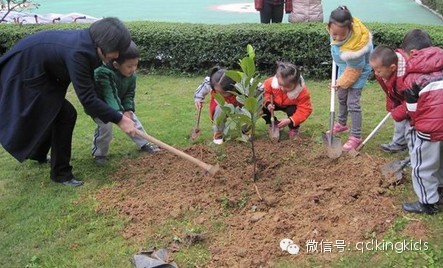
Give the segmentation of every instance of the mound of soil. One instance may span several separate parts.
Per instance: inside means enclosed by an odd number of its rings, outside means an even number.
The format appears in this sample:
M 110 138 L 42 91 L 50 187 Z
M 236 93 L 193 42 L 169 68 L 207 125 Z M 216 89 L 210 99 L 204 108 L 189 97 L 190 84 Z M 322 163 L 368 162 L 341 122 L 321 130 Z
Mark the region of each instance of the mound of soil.
M 256 145 L 258 160 L 258 180 L 254 183 L 250 148 L 244 144 L 228 141 L 219 150 L 203 145 L 194 145 L 183 150 L 188 154 L 212 164 L 218 161 L 222 171 L 213 177 L 206 176 L 203 170 L 191 163 L 165 151 L 156 155 L 147 155 L 134 160 L 126 160 L 113 178 L 117 182 L 110 188 L 101 189 L 97 197 L 101 204 L 99 210 L 116 209 L 129 220 L 124 232 L 125 237 L 137 240 L 142 245 L 147 241 L 153 244 L 160 244 L 176 251 L 187 244 L 202 243 L 211 251 L 211 258 L 207 267 L 267 267 L 288 253 L 281 250 L 279 244 L 283 238 L 290 238 L 301 247 L 301 256 L 308 254 L 305 246 L 308 240 L 334 242 L 341 239 L 347 244 L 382 236 L 388 229 L 397 215 L 401 213 L 400 202 L 391 196 L 391 183 L 381 176 L 380 167 L 386 160 L 375 158 L 363 153 L 356 158 L 346 154 L 335 160 L 327 157 L 323 146 L 312 141 L 284 141 L 274 144 L 266 140 L 257 140 Z M 166 230 L 169 221 L 187 221 L 188 226 Z M 193 233 L 189 225 L 202 232 Z

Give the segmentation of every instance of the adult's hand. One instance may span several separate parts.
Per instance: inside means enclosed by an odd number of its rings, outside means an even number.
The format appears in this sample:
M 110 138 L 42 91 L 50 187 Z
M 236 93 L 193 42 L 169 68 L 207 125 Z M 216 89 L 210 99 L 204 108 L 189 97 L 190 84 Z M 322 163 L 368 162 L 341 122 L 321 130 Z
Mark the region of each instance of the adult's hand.
M 118 126 L 122 129 L 122 131 L 134 137 L 136 135 L 136 131 L 135 124 L 131 119 L 126 116 L 122 116 L 122 119 L 118 122 Z

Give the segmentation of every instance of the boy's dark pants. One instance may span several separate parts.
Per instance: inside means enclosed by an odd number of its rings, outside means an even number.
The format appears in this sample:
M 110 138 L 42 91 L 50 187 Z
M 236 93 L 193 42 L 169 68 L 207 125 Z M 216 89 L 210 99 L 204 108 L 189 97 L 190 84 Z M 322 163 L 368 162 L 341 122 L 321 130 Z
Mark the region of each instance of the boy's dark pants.
M 296 111 L 297 107 L 295 105 L 287 106 L 279 106 L 275 105 L 275 107 L 274 111 L 283 111 L 287 114 L 288 118 L 292 116 Z M 265 120 L 266 124 L 270 125 L 271 123 L 271 113 L 267 108 L 263 107 L 263 113 L 262 118 Z M 295 126 L 291 123 L 287 126 L 291 129 L 297 129 L 299 128 L 299 124 L 298 126 Z M 275 121 L 276 121 L 276 117 L 274 116 Z
M 28 158 L 42 162 L 46 161 L 46 156 L 51 148 L 51 179 L 56 182 L 62 182 L 71 180 L 74 177 L 72 173 L 72 166 L 70 166 L 72 142 L 72 136 L 77 116 L 77 112 L 71 103 L 66 100 L 65 99 L 62 107 L 54 120 L 42 138 L 39 144 L 33 150 L 31 154 Z

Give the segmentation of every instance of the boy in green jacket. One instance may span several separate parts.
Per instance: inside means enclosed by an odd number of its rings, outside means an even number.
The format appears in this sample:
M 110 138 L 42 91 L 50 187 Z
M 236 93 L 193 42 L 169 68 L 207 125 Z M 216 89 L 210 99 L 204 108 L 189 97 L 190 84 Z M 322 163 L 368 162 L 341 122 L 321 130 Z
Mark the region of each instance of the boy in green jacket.
M 132 40 L 130 45 L 126 52 L 120 54 L 119 57 L 108 65 L 104 64 L 96 69 L 94 73 L 98 96 L 114 109 L 120 112 L 125 116 L 133 120 L 137 129 L 146 133 L 141 123 L 135 115 L 134 102 L 136 83 L 136 79 L 135 72 L 137 68 L 140 55 L 137 46 Z M 93 118 L 97 125 L 94 134 L 92 148 L 92 154 L 96 163 L 101 164 L 106 163 L 110 143 L 112 139 L 112 123 L 103 123 L 99 118 Z M 130 137 L 140 150 L 153 154 L 161 150 L 157 146 L 138 136 Z

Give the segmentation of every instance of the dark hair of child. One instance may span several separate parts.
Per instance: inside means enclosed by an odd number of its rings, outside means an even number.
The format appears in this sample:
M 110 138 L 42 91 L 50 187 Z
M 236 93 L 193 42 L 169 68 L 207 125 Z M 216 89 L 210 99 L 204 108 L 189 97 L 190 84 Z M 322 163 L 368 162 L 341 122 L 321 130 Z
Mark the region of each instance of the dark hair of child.
M 413 49 L 419 50 L 425 48 L 430 47 L 432 46 L 432 42 L 431 38 L 427 32 L 419 29 L 413 29 L 406 34 L 400 47 L 407 53 L 409 54 L 409 52 Z
M 101 49 L 104 54 L 116 51 L 120 53 L 124 52 L 128 47 L 131 41 L 131 36 L 129 31 L 121 21 L 117 18 L 111 17 L 107 17 L 99 20 L 91 24 L 89 28 L 89 32 L 92 39 L 97 47 Z
M 225 75 L 226 71 L 226 70 L 218 66 L 217 66 L 213 68 L 212 68 L 209 75 L 210 79 L 210 85 L 212 89 L 215 89 L 215 86 L 219 86 L 223 91 L 235 91 L 235 81 L 229 77 Z
M 140 53 L 136 45 L 132 40 L 130 44 L 130 45 L 126 51 L 122 53 L 120 53 L 118 58 L 115 61 L 119 64 L 123 64 L 126 60 L 131 59 L 137 59 L 140 57 Z
M 387 67 L 391 66 L 393 64 L 397 65 L 398 60 L 398 56 L 397 55 L 393 49 L 387 46 L 383 45 L 378 45 L 371 54 L 370 56 L 370 60 L 380 60 L 382 65 L 382 66 Z
M 294 64 L 285 62 L 277 62 L 277 69 L 276 73 L 281 76 L 281 77 L 285 83 L 290 84 L 300 84 L 300 79 L 301 75 L 299 69 Z
M 353 22 L 351 13 L 350 12 L 346 6 L 339 6 L 339 7 L 332 11 L 330 17 L 329 16 L 328 28 L 332 25 L 330 24 L 335 24 L 341 27 L 345 27 L 349 29 L 350 30 L 352 30 L 352 22 Z

